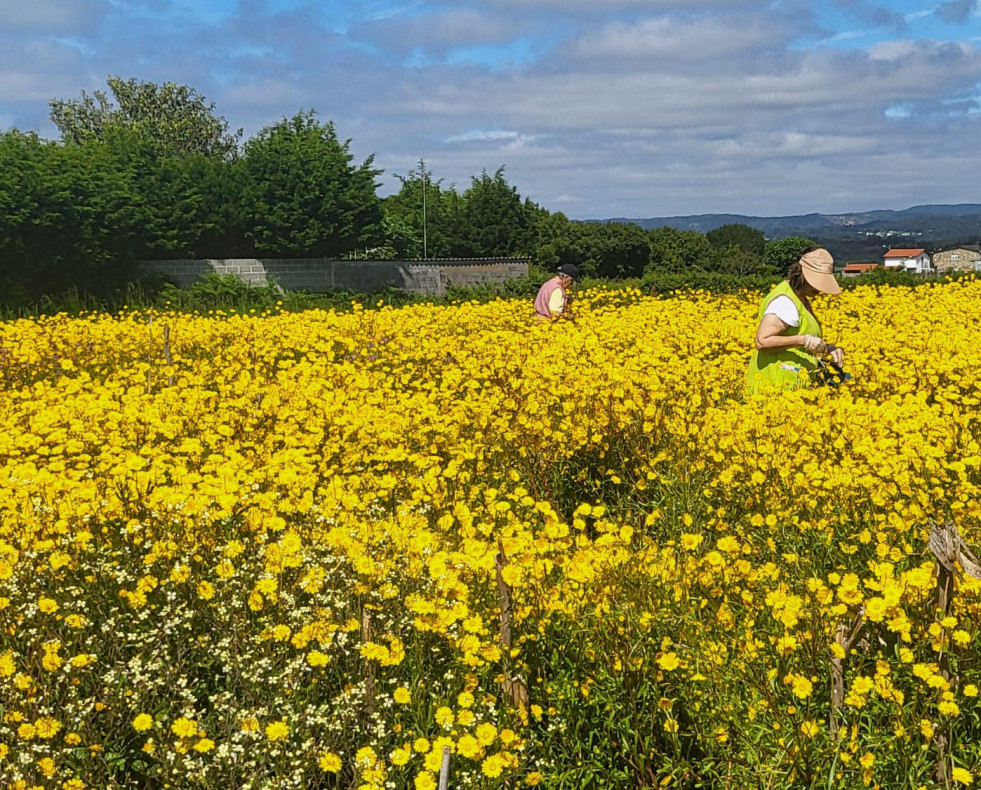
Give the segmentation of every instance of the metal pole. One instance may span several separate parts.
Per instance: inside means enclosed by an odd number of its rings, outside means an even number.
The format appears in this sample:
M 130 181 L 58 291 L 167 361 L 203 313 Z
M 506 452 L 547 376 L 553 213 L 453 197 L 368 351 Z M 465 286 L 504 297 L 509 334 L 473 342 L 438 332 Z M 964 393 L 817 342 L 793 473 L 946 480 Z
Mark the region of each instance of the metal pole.
M 422 171 L 423 203 L 423 222 L 424 260 L 428 259 L 427 219 L 427 176 L 424 157 L 420 160 Z

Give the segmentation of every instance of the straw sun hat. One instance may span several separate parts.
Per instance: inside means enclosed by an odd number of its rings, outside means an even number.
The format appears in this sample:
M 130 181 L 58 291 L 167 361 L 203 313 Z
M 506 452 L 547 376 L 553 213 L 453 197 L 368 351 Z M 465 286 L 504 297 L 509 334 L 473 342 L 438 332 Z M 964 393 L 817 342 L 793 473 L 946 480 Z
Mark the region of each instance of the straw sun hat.
M 838 294 L 842 291 L 834 275 L 834 263 L 833 258 L 827 250 L 821 248 L 806 253 L 800 258 L 800 262 L 803 276 L 808 283 L 822 293 L 831 294 Z

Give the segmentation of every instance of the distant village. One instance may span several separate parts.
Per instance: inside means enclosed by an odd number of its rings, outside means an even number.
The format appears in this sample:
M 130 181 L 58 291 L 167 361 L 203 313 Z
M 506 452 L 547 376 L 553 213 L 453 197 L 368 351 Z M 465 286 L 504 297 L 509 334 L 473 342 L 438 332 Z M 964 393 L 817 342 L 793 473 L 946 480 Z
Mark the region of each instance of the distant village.
M 930 253 L 921 248 L 900 248 L 887 250 L 881 261 L 855 262 L 846 264 L 841 273 L 843 277 L 856 277 L 880 268 L 892 271 L 903 271 L 908 273 L 925 275 L 969 271 L 981 271 L 981 244 L 966 244 L 943 249 Z

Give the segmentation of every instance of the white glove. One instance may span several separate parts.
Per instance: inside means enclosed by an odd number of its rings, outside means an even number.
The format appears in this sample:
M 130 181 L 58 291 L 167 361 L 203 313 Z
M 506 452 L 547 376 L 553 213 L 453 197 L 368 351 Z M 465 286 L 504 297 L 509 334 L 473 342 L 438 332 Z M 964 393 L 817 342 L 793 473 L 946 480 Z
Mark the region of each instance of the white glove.
M 809 353 L 817 356 L 825 354 L 828 350 L 828 346 L 822 339 L 812 335 L 802 335 L 805 350 Z

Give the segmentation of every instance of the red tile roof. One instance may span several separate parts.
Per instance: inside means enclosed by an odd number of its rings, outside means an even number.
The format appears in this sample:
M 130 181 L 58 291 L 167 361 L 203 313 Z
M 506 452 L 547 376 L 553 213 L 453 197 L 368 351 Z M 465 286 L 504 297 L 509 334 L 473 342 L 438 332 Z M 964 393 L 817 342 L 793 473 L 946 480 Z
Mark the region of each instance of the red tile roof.
M 843 272 L 866 272 L 878 268 L 879 264 L 877 263 L 850 263 L 845 265 Z
M 883 257 L 887 258 L 898 257 L 904 258 L 911 257 L 915 257 L 925 252 L 925 250 L 921 248 L 919 249 L 892 249 L 885 253 Z

